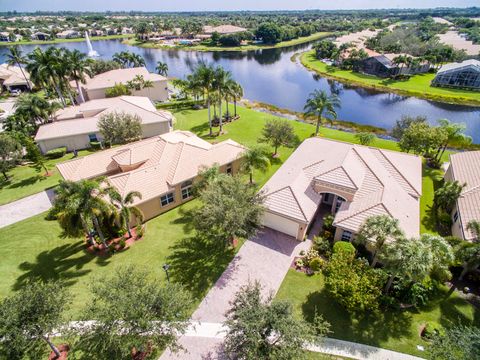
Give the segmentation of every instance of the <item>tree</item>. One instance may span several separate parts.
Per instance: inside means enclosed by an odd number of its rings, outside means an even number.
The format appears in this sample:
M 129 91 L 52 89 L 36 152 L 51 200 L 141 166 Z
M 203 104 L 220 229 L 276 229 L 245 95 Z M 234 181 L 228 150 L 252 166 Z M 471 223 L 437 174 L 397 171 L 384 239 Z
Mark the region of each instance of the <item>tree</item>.
M 440 161 L 445 151 L 449 145 L 454 145 L 466 146 L 472 144 L 472 138 L 464 134 L 465 128 L 466 130 L 466 125 L 462 123 L 453 123 L 446 119 L 439 119 L 438 122 L 440 128 L 446 135 L 443 144 L 439 147 L 436 155 L 436 159 Z
M 355 138 L 361 143 L 359 144 L 367 146 L 369 145 L 374 141 L 376 137 L 374 134 L 366 132 L 355 133 Z
M 288 120 L 274 119 L 270 120 L 267 120 L 262 131 L 262 137 L 259 141 L 269 143 L 274 147 L 274 151 L 273 156 L 276 157 L 279 146 L 285 146 L 289 147 L 292 146 L 296 138 L 293 127 Z
M 22 148 L 20 143 L 13 137 L 6 133 L 0 133 L 0 171 L 4 176 L 5 180 L 8 181 L 9 179 L 8 175 L 8 171 L 16 166 L 17 162 L 21 159 L 22 155 Z
M 253 170 L 255 169 L 264 172 L 270 167 L 270 161 L 268 155 L 268 151 L 265 147 L 261 146 L 256 146 L 249 149 L 244 153 L 242 158 L 243 162 L 242 167 L 243 171 L 249 174 L 250 184 L 253 184 Z
M 231 89 L 231 95 L 233 99 L 234 105 L 234 117 L 238 116 L 237 115 L 237 101 L 243 97 L 243 89 L 241 85 L 238 83 L 236 81 L 234 85 Z
M 329 96 L 325 91 L 319 90 L 314 90 L 309 96 L 306 102 L 304 109 L 307 116 L 313 115 L 317 117 L 317 121 L 315 133 L 317 137 L 322 120 L 323 113 L 325 113 L 332 117 L 333 119 L 337 118 L 337 114 L 334 108 L 340 107 L 340 101 L 338 97 L 334 94 Z
M 474 220 L 472 220 L 468 222 L 467 226 L 467 230 L 469 230 L 472 234 L 474 237 L 474 241 L 479 242 L 480 242 L 480 221 Z
M 381 251 L 387 240 L 395 240 L 403 236 L 403 233 L 400 228 L 398 220 L 387 215 L 378 215 L 367 218 L 367 219 L 360 229 L 357 238 L 358 242 L 365 245 L 373 251 L 371 266 L 374 267 L 378 260 L 379 251 Z
M 135 198 L 142 199 L 141 193 L 137 191 L 130 191 L 123 197 L 119 192 L 112 188 L 108 193 L 112 203 L 116 206 L 120 213 L 120 217 L 122 222 L 122 227 L 127 229 L 130 238 L 132 236 L 130 224 L 130 220 L 133 215 L 139 223 L 143 223 L 144 216 L 141 210 L 137 207 L 131 205 L 135 202 Z
M 405 130 L 409 128 L 412 123 L 427 123 L 427 118 L 424 116 L 418 116 L 414 117 L 406 115 L 403 115 L 400 120 L 397 120 L 396 123 L 391 132 L 392 137 L 393 137 L 398 140 L 402 138 L 405 131 Z
M 439 159 L 436 155 L 447 139 L 448 136 L 444 129 L 440 127 L 431 127 L 427 122 L 414 122 L 405 130 L 399 143 L 399 146 L 402 151 L 408 152 L 413 151 L 415 154 L 422 155 L 430 159 L 437 160 Z
M 324 335 L 328 332 L 330 325 L 318 317 L 314 325 L 294 317 L 292 306 L 288 301 L 273 301 L 271 296 L 263 301 L 261 293 L 261 286 L 257 281 L 241 287 L 236 294 L 226 315 L 227 319 L 225 323 L 228 329 L 225 338 L 224 349 L 229 358 L 244 359 L 274 359 L 278 360 L 301 359 L 305 358 L 304 345 L 309 344 L 318 344 Z
M 112 60 L 90 59 L 90 69 L 92 73 L 92 77 L 93 76 L 113 70 L 118 69 L 122 66 L 117 62 Z
M 168 74 L 168 65 L 166 63 L 159 61 L 157 63 L 156 70 L 159 75 L 167 76 Z
M 20 47 L 16 46 L 12 46 L 8 48 L 9 51 L 6 56 L 7 64 L 13 66 L 15 65 L 19 67 L 24 78 L 27 84 L 28 89 L 32 91 L 31 84 L 24 71 L 22 65 L 27 63 L 27 59 L 22 55 L 22 51 Z
M 40 150 L 35 142 L 30 138 L 26 138 L 25 140 L 26 144 L 25 147 L 27 152 L 26 156 L 29 160 L 33 162 L 39 172 L 41 168 L 45 171 L 45 176 L 48 176 L 49 174 L 48 168 L 46 166 L 46 160 L 45 158 L 40 151 Z
M 220 67 L 215 68 L 213 76 L 213 87 L 216 91 L 218 95 L 219 113 L 219 133 L 222 134 L 223 130 L 222 104 L 222 99 L 224 95 L 227 91 L 227 87 L 228 83 L 232 80 L 230 71 L 225 71 L 222 67 L 218 66 Z
M 211 96 L 214 89 L 215 72 L 212 66 L 201 63 L 199 64 L 192 75 L 192 79 L 203 91 L 207 104 L 208 113 L 209 131 L 209 135 L 212 136 L 213 134 L 212 126 L 211 109 Z
M 71 298 L 67 292 L 65 286 L 60 283 L 53 283 L 31 282 L 12 295 L 3 299 L 0 305 L 0 345 L 1 353 L 9 359 L 40 358 L 45 352 L 47 344 L 56 355 L 60 357 L 60 352 L 50 339 L 51 334 L 55 331 L 59 331 L 64 322 L 64 313 L 68 309 Z
M 443 334 L 435 334 L 430 345 L 428 346 L 427 350 L 428 358 L 434 360 L 467 360 L 480 358 L 480 328 L 473 326 L 464 326 L 459 325 L 446 329 Z
M 117 97 L 127 95 L 132 95 L 132 93 L 131 88 L 126 85 L 122 83 L 116 83 L 113 87 L 107 88 L 105 91 L 105 96 L 108 98 Z
M 480 244 L 474 243 L 464 242 L 456 252 L 456 259 L 462 263 L 462 271 L 459 277 L 459 280 L 463 280 L 464 276 L 469 272 L 476 270 L 480 265 Z
M 264 23 L 259 26 L 255 32 L 255 36 L 260 39 L 266 44 L 273 44 L 282 41 L 283 33 L 282 35 L 282 30 L 280 26 L 274 23 Z
M 458 199 L 466 185 L 467 184 L 461 184 L 457 181 L 449 182 L 451 181 L 445 181 L 443 185 L 435 191 L 434 196 L 434 208 L 443 210 L 450 215 Z
M 317 59 L 333 59 L 336 55 L 338 53 L 338 49 L 336 45 L 333 41 L 325 40 L 323 40 L 319 42 L 312 48 L 316 51 L 315 52 Z
M 80 83 L 86 83 L 86 76 L 93 76 L 93 75 L 89 67 L 90 63 L 85 54 L 75 49 L 75 50 L 66 52 L 66 57 L 68 69 L 68 75 L 76 84 L 78 94 L 82 103 L 85 102 L 84 95 L 80 86 Z
M 28 93 L 24 93 L 19 96 L 15 102 L 14 106 L 15 114 L 31 121 L 32 125 L 37 129 L 39 124 L 44 124 L 50 121 L 51 116 L 59 109 L 58 103 L 53 102 L 51 103 L 42 96 L 37 94 Z
M 142 137 L 141 118 L 137 115 L 133 115 L 123 112 L 120 113 L 116 112 L 111 112 L 101 116 L 98 122 L 98 128 L 106 143 L 110 145 L 117 144 L 122 144 L 138 140 Z
M 264 209 L 263 204 L 263 197 L 257 193 L 254 187 L 243 183 L 240 177 L 223 174 L 219 174 L 216 176 L 211 176 L 205 183 L 204 188 L 199 190 L 199 198 L 201 206 L 193 211 L 194 226 L 197 231 L 210 237 L 224 240 L 224 244 L 229 244 L 235 239 L 239 237 L 248 238 L 256 233 L 257 229 L 261 226 L 261 219 Z
M 97 321 L 87 323 L 82 329 L 82 336 L 78 337 L 77 348 L 88 354 L 92 354 L 97 359 L 125 359 L 130 358 L 131 354 L 142 352 L 145 358 L 150 358 L 159 350 L 169 347 L 173 350 L 178 349 L 177 339 L 187 330 L 192 302 L 189 295 L 180 285 L 172 283 L 162 283 L 147 270 L 131 265 L 124 267 L 118 267 L 111 275 L 93 282 L 91 287 L 92 301 L 84 312 L 83 319 L 88 320 L 94 319 Z

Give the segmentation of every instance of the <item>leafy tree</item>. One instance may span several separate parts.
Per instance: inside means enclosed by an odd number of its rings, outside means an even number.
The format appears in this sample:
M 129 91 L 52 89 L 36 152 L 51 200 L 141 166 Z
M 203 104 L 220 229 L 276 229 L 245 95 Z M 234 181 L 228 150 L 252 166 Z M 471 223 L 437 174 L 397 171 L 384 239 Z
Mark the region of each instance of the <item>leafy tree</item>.
M 472 220 L 468 222 L 467 226 L 467 230 L 468 230 L 472 233 L 474 237 L 474 241 L 479 242 L 480 242 L 480 221 L 474 220 Z
M 366 132 L 355 133 L 355 138 L 361 143 L 359 144 L 367 146 L 369 145 L 374 141 L 376 137 L 374 134 Z
M 27 84 L 28 89 L 31 90 L 31 84 L 24 71 L 22 65 L 27 63 L 27 59 L 22 55 L 22 51 L 20 47 L 16 46 L 12 46 L 8 48 L 9 52 L 6 55 L 7 64 L 13 66 L 15 65 L 19 67 L 24 78 Z
M 392 137 L 393 137 L 398 140 L 402 138 L 405 131 L 405 130 L 409 128 L 412 123 L 427 123 L 427 118 L 424 116 L 418 116 L 414 117 L 406 115 L 403 115 L 400 120 L 397 120 L 396 123 L 391 132 Z
M 210 39 L 213 45 L 215 45 L 219 42 L 220 38 L 220 34 L 217 32 L 213 32 Z
M 256 169 L 265 172 L 270 166 L 270 162 L 268 154 L 268 150 L 262 146 L 256 146 L 247 150 L 243 156 L 243 160 L 242 169 L 249 174 L 250 184 L 253 184 L 253 170 Z
M 259 26 L 255 32 L 255 36 L 260 39 L 266 44 L 273 44 L 282 41 L 283 36 L 282 32 L 282 28 L 278 25 L 274 23 L 264 23 Z
M 411 151 L 416 154 L 421 155 L 434 160 L 438 160 L 438 154 L 440 149 L 448 138 L 446 131 L 440 127 L 431 127 L 427 122 L 414 122 L 405 130 L 399 144 L 402 151 L 410 152 Z
M 299 359 L 305 358 L 304 345 L 320 343 L 322 337 L 327 334 L 330 325 L 318 317 L 314 325 L 310 324 L 303 320 L 297 320 L 293 315 L 292 305 L 285 301 L 277 301 L 271 302 L 272 297 L 262 300 L 261 285 L 257 282 L 243 286 L 236 294 L 231 304 L 231 309 L 226 313 L 227 319 L 225 324 L 228 328 L 225 338 L 224 346 L 225 352 L 230 358 L 247 359 L 274 359 L 278 360 Z
M 476 243 L 463 242 L 462 244 L 456 252 L 456 256 L 457 260 L 461 262 L 463 268 L 461 273 L 458 280 L 462 280 L 467 273 L 476 270 L 480 265 L 480 244 Z
M 116 112 L 111 112 L 101 116 L 98 122 L 98 128 L 104 139 L 107 144 L 121 144 L 139 140 L 142 136 L 141 118 L 137 115 L 133 115 L 123 112 L 120 113 Z
M 46 166 L 46 160 L 45 158 L 40 151 L 40 150 L 35 142 L 30 138 L 25 139 L 26 143 L 25 147 L 27 152 L 26 156 L 29 160 L 33 162 L 39 172 L 42 168 L 45 172 L 46 177 L 49 173 L 48 169 Z
M 457 181 L 450 182 L 446 180 L 443 185 L 435 191 L 434 196 L 434 208 L 443 210 L 449 214 L 451 213 L 458 199 L 466 184 L 461 184 Z
M 83 316 L 85 320 L 96 319 L 82 328 L 82 336 L 78 338 L 77 348 L 93 356 L 97 359 L 128 359 L 133 353 L 142 352 L 143 358 L 154 358 L 156 352 L 169 346 L 173 351 L 179 348 L 177 341 L 178 337 L 185 332 L 189 324 L 188 320 L 190 315 L 189 311 L 192 302 L 187 292 L 177 284 L 169 283 L 162 283 L 145 269 L 131 265 L 117 268 L 111 275 L 93 282 L 91 287 L 92 301 L 85 310 Z
M 118 209 L 120 213 L 120 217 L 122 222 L 122 227 L 127 229 L 130 238 L 132 236 L 131 231 L 130 220 L 133 214 L 139 223 L 143 222 L 144 216 L 141 210 L 137 207 L 131 205 L 135 202 L 135 198 L 142 199 L 141 193 L 137 191 L 131 191 L 127 193 L 124 197 L 117 191 L 113 188 L 111 188 L 108 193 L 110 198 L 112 202 Z
M 466 125 L 461 123 L 453 123 L 446 119 L 439 119 L 438 122 L 440 128 L 446 135 L 443 143 L 438 149 L 435 158 L 439 160 L 441 159 L 447 147 L 456 144 L 454 145 L 466 146 L 472 144 L 472 138 L 464 134 L 465 128 L 466 130 Z
M 404 236 L 400 228 L 398 220 L 387 215 L 377 215 L 367 218 L 367 219 L 360 229 L 356 240 L 360 243 L 365 245 L 373 250 L 373 255 L 371 265 L 373 267 L 377 264 L 379 251 L 381 251 L 387 240 L 395 240 Z
M 307 116 L 312 115 L 317 117 L 317 121 L 315 133 L 315 136 L 317 136 L 319 131 L 320 126 L 322 122 L 322 118 L 324 113 L 325 113 L 335 119 L 337 118 L 337 114 L 335 108 L 340 107 L 340 101 L 338 97 L 334 94 L 329 96 L 325 91 L 319 90 L 314 90 L 309 96 L 306 102 L 304 109 Z
M 13 137 L 6 133 L 0 133 L 0 171 L 4 176 L 5 180 L 8 181 L 9 179 L 8 175 L 8 171 L 16 166 L 17 162 L 21 159 L 22 155 L 22 148 L 20 143 Z
M 55 331 L 59 331 L 64 322 L 64 313 L 69 308 L 70 297 L 62 283 L 53 283 L 31 282 L 12 295 L 3 299 L 0 304 L 0 347 L 0 352 L 9 359 L 38 358 L 45 354 L 47 344 L 56 355 L 60 357 L 60 352 L 50 339 L 51 334 Z
M 270 143 L 274 148 L 274 152 L 273 157 L 277 156 L 278 146 L 284 146 L 291 147 L 296 139 L 296 138 L 293 126 L 291 124 L 288 120 L 273 119 L 267 121 L 264 126 L 262 130 L 262 137 L 259 141 Z
M 220 239 L 224 239 L 225 244 L 229 244 L 236 238 L 240 237 L 247 238 L 253 235 L 261 225 L 261 219 L 264 209 L 262 196 L 257 193 L 255 188 L 242 182 L 241 178 L 237 176 L 230 176 L 226 174 L 218 174 L 220 175 L 210 177 L 206 182 L 204 188 L 199 190 L 199 198 L 201 206 L 193 211 L 194 225 L 198 232 L 204 234 Z
M 315 52 L 317 59 L 333 59 L 336 55 L 338 53 L 338 49 L 336 45 L 333 41 L 325 40 L 323 40 L 319 42 L 312 48 L 316 51 Z
M 166 63 L 159 61 L 157 63 L 156 70 L 159 75 L 167 76 L 168 74 L 168 65 Z
M 91 59 L 90 62 L 90 69 L 92 73 L 93 76 L 113 70 L 118 69 L 122 66 L 118 62 L 111 60 Z
M 432 341 L 427 350 L 428 358 L 434 360 L 467 360 L 480 358 L 480 328 L 473 326 L 463 326 L 459 325 L 445 330 L 444 334 L 434 334 Z
M 128 95 L 132 95 L 132 93 L 131 88 L 126 85 L 122 83 L 116 83 L 113 87 L 107 88 L 105 91 L 105 96 L 108 98 L 116 97 L 121 96 Z

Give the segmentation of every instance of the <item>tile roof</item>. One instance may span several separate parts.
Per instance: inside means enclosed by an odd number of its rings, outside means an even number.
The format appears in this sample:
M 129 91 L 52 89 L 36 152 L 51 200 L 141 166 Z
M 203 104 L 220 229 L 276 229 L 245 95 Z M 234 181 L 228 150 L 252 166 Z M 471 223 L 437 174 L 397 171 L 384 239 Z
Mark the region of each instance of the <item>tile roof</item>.
M 55 121 L 51 123 L 40 126 L 37 132 L 35 139 L 37 141 L 98 132 L 98 121 L 102 115 L 112 112 L 123 112 L 139 116 L 143 124 L 149 124 L 163 122 L 172 121 L 173 116 L 169 111 L 157 110 L 150 100 L 146 97 L 134 96 L 119 96 L 121 97 L 92 100 L 81 104 L 77 106 L 72 106 L 59 110 L 55 115 Z
M 456 63 L 450 63 L 443 65 L 442 66 L 437 73 L 437 75 L 446 72 L 454 70 L 456 70 L 471 66 L 475 69 L 480 72 L 480 61 L 474 59 L 470 59 L 459 63 L 455 62 Z
M 356 232 L 366 219 L 373 214 L 387 214 L 398 219 L 402 228 L 408 237 L 418 236 L 420 227 L 419 218 L 419 198 L 422 192 L 421 163 L 420 158 L 408 154 L 318 138 L 306 139 L 264 186 L 263 190 L 266 195 L 266 206 L 271 211 L 308 224 L 312 219 L 321 201 L 321 195 L 314 190 L 313 185 L 316 181 L 332 186 L 332 193 L 335 185 L 354 191 L 353 200 L 344 202 L 337 213 L 334 224 Z
M 0 79 L 3 80 L 3 85 L 7 86 L 16 85 L 28 85 L 23 74 L 30 80 L 30 74 L 24 69 L 22 75 L 22 69 L 17 66 L 12 66 L 5 63 L 0 65 Z
M 474 238 L 474 234 L 467 230 L 467 224 L 472 220 L 480 221 L 480 151 L 469 151 L 450 155 L 450 165 L 452 169 L 453 178 L 462 184 L 465 183 L 466 185 L 457 201 L 459 211 L 464 235 L 466 240 L 470 240 Z
M 172 189 L 175 185 L 194 178 L 203 167 L 210 167 L 215 164 L 224 165 L 236 160 L 246 150 L 243 146 L 231 140 L 226 140 L 216 144 L 210 144 L 190 132 L 177 130 L 169 133 L 136 142 L 58 164 L 57 167 L 64 179 L 75 181 L 82 179 L 108 175 L 108 180 L 123 195 L 133 190 L 138 191 L 142 194 L 142 202 L 159 196 Z M 121 172 L 120 166 L 128 166 L 133 165 L 134 169 L 129 171 Z
M 145 67 L 135 67 L 133 68 L 117 69 L 106 72 L 87 79 L 86 83 L 81 85 L 84 88 L 88 90 L 98 89 L 102 89 L 112 87 L 118 83 L 126 83 L 126 82 L 134 79 L 138 75 L 143 76 L 145 80 L 156 81 L 165 81 L 168 79 L 165 77 L 154 73 L 150 73 Z

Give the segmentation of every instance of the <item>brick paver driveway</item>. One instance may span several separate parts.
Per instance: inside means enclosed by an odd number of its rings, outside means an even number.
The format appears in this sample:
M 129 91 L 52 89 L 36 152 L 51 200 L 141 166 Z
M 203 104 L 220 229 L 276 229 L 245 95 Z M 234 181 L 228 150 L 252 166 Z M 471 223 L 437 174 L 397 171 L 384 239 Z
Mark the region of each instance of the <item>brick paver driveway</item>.
M 229 308 L 229 304 L 240 287 L 251 281 L 259 280 L 263 287 L 263 293 L 267 295 L 272 292 L 275 294 L 280 286 L 287 272 L 294 257 L 302 250 L 308 250 L 310 242 L 299 242 L 293 238 L 265 227 L 256 237 L 245 242 L 243 246 L 213 287 L 209 292 L 193 315 L 191 320 L 196 321 L 215 323 L 222 323 L 225 319 L 224 315 Z M 215 349 L 220 340 L 185 336 L 179 340 L 188 353 L 180 352 L 174 355 L 167 351 L 162 355 L 161 359 L 213 359 L 218 358 Z

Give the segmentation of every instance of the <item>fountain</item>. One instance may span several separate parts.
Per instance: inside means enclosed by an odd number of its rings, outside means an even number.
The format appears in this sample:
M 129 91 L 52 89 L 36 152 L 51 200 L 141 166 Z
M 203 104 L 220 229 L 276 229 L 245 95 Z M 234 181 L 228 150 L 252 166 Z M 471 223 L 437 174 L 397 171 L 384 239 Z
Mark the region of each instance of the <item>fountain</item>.
M 85 33 L 86 43 L 87 41 L 88 52 L 88 56 L 91 57 L 97 57 L 99 56 L 98 52 L 93 49 L 92 45 L 90 40 L 88 31 L 86 31 Z

